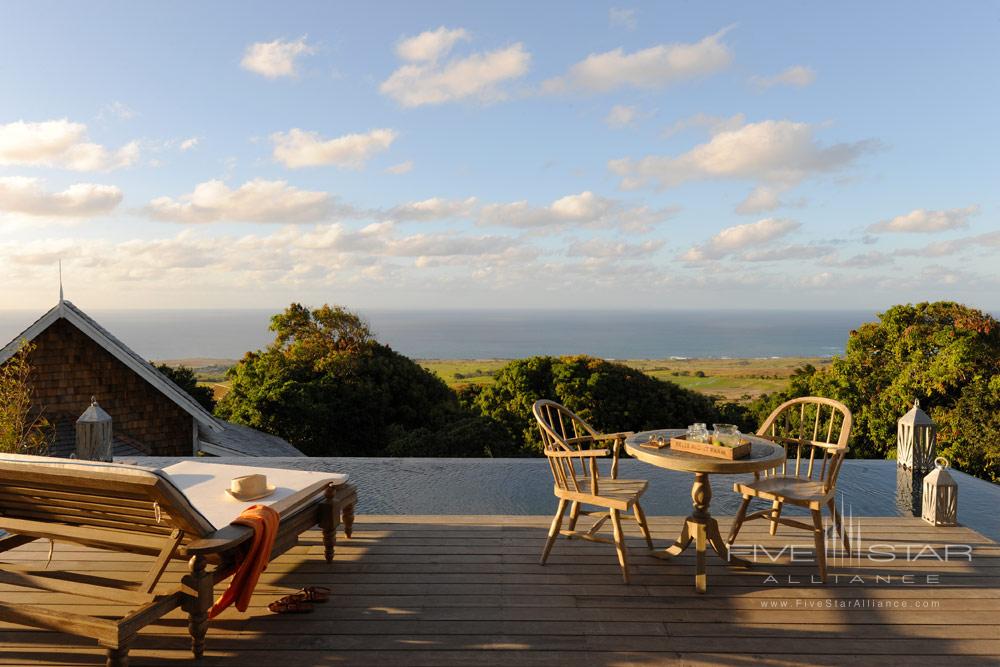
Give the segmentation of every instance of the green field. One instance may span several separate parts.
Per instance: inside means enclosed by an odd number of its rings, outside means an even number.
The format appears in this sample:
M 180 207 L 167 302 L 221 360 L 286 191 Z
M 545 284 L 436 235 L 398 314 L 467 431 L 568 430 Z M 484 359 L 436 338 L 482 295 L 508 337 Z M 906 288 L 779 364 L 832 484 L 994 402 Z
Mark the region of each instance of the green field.
M 775 359 L 706 359 L 618 360 L 619 362 L 643 371 L 656 378 L 673 382 L 683 387 L 708 394 L 719 395 L 731 399 L 739 399 L 745 396 L 753 397 L 785 388 L 789 378 L 796 368 L 809 364 L 819 367 L 830 363 L 829 358 L 779 358 Z M 509 360 L 417 360 L 423 367 L 438 375 L 451 387 L 472 384 L 486 385 L 493 382 L 496 371 L 506 364 Z
M 796 368 L 809 364 L 819 367 L 831 363 L 829 358 L 800 358 L 790 357 L 773 359 L 672 359 L 650 360 L 618 360 L 619 362 L 638 369 L 652 376 L 705 394 L 718 395 L 734 400 L 757 396 L 786 388 L 789 378 Z M 417 360 L 420 365 L 439 376 L 452 388 L 468 384 L 485 385 L 493 383 L 496 372 L 510 360 L 482 359 L 478 360 Z M 212 387 L 218 399 L 224 396 L 229 387 L 225 379 L 226 370 L 236 362 L 226 359 L 178 359 L 163 362 L 172 365 L 184 365 L 193 369 L 201 383 Z

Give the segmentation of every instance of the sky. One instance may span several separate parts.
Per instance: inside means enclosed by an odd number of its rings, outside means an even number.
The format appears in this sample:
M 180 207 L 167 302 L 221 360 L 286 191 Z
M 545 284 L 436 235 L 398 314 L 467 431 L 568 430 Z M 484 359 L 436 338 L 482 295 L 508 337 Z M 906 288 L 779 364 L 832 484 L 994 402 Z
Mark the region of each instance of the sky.
M 60 259 L 67 298 L 86 308 L 277 308 L 292 302 L 341 304 L 360 309 L 625 308 L 877 309 L 904 302 L 949 299 L 992 310 L 1000 306 L 1000 3 L 592 2 L 255 3 L 251 2 L 81 3 L 5 2 L 0 10 L 0 282 L 0 309 L 46 310 L 57 298 Z

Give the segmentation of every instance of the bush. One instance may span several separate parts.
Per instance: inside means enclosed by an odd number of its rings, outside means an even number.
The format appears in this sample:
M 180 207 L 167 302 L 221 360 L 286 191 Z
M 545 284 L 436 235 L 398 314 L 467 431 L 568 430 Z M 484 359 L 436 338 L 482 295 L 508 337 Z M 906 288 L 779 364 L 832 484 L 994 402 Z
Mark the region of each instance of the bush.
M 894 458 L 897 420 L 918 400 L 938 426 L 938 453 L 949 458 L 955 467 L 995 482 L 1000 478 L 1000 322 L 979 310 L 947 301 L 895 306 L 880 314 L 877 322 L 868 322 L 850 333 L 844 356 L 835 358 L 829 366 L 819 370 L 809 366 L 797 371 L 788 390 L 755 400 L 747 410 L 758 421 L 777 405 L 791 397 L 813 394 L 839 399 L 851 409 L 854 416 L 851 450 L 854 456 L 866 458 Z
M 718 412 L 710 399 L 703 395 L 651 377 L 638 370 L 623 365 L 585 356 L 554 358 L 547 355 L 512 361 L 498 371 L 494 385 L 480 388 L 468 387 L 461 389 L 459 400 L 502 426 L 520 452 L 527 455 L 539 455 L 541 444 L 531 407 L 536 400 L 545 398 L 557 401 L 578 414 L 598 430 L 606 432 L 633 431 L 669 427 L 684 427 L 691 423 L 718 421 Z
M 505 443 L 494 443 L 481 439 L 497 432 L 493 424 L 475 424 L 482 419 L 461 409 L 455 394 L 436 376 L 408 358 L 377 342 L 364 322 L 357 315 L 339 307 L 326 306 L 313 310 L 294 304 L 271 320 L 277 338 L 266 350 L 249 353 L 227 373 L 233 388 L 218 405 L 219 416 L 280 436 L 311 456 L 374 456 L 387 455 L 481 456 L 487 451 L 502 450 Z
M 196 377 L 192 369 L 185 366 L 172 367 L 165 364 L 154 364 L 155 368 L 187 393 L 204 408 L 210 412 L 214 411 L 216 402 L 211 388 L 199 385 Z

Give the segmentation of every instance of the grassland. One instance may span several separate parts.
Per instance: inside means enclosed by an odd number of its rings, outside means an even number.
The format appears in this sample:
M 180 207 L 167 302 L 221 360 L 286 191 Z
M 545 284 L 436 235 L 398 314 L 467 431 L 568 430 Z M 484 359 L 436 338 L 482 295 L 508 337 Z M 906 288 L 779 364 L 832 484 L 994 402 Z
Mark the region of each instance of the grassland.
M 619 362 L 638 369 L 656 378 L 673 382 L 681 386 L 703 393 L 723 396 L 732 399 L 757 396 L 784 388 L 795 369 L 809 363 L 817 367 L 831 363 L 828 358 L 809 358 L 789 357 L 773 359 L 672 359 L 650 360 L 618 360 Z M 493 383 L 495 374 L 508 360 L 483 359 L 479 360 L 417 360 L 423 367 L 438 375 L 450 386 L 455 387 L 465 384 L 487 385 Z
M 695 359 L 617 360 L 662 380 L 666 380 L 699 392 L 737 400 L 783 389 L 796 368 L 809 364 L 819 367 L 831 363 L 828 358 L 809 358 L 790 357 L 771 359 Z M 417 360 L 420 365 L 439 376 L 452 388 L 467 384 L 487 385 L 493 383 L 496 372 L 510 360 L 482 359 L 478 360 Z M 172 365 L 184 365 L 193 369 L 200 383 L 212 387 L 218 399 L 224 396 L 229 388 L 225 378 L 226 370 L 236 362 L 228 359 L 179 359 L 162 362 Z

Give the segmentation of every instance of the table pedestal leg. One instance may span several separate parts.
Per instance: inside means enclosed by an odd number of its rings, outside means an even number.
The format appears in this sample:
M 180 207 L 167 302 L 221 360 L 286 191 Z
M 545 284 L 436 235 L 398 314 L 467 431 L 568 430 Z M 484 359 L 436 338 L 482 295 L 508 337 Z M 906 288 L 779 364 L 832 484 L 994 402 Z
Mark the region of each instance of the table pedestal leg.
M 709 510 L 712 494 L 708 473 L 695 473 L 695 478 L 691 493 L 693 506 L 692 514 L 686 518 L 680 534 L 674 544 L 664 550 L 650 552 L 654 557 L 668 559 L 680 555 L 694 539 L 696 546 L 696 568 L 695 587 L 700 594 L 707 591 L 707 569 L 706 565 L 708 546 L 719 557 L 728 563 L 749 567 L 752 563 L 731 555 L 728 546 L 722 537 L 717 522 L 710 514 Z

